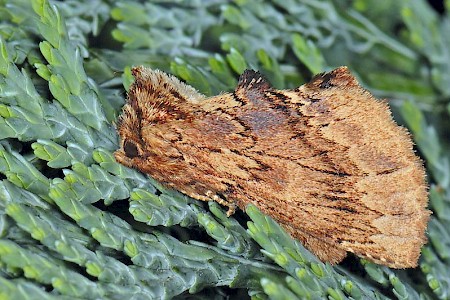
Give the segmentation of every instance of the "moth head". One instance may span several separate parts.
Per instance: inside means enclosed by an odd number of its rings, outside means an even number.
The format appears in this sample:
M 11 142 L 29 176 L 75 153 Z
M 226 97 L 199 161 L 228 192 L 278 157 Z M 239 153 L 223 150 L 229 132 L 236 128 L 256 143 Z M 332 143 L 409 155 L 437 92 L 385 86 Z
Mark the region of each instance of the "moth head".
M 168 127 L 172 122 L 188 122 L 193 118 L 192 105 L 202 100 L 206 97 L 199 93 L 193 88 L 185 84 L 176 78 L 158 70 L 154 70 L 140 66 L 132 69 L 132 73 L 135 79 L 129 90 L 127 102 L 123 108 L 122 113 L 118 121 L 117 127 L 121 142 L 121 148 L 115 152 L 116 160 L 128 166 L 132 166 L 142 160 L 150 161 L 159 158 L 162 153 L 171 153 L 175 150 L 170 147 L 170 141 L 177 138 Z

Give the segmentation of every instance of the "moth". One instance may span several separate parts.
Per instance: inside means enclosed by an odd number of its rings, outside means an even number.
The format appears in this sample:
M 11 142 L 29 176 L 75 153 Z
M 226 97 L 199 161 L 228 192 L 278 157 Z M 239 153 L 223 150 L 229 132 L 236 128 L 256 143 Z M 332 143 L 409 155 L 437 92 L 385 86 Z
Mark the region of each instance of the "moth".
M 395 268 L 417 267 L 421 246 L 426 242 L 425 231 L 430 212 L 426 209 L 428 198 L 423 164 L 413 151 L 413 144 L 407 130 L 394 122 L 386 102 L 376 100 L 369 92 L 363 89 L 345 66 L 316 76 L 310 82 L 295 89 L 279 90 L 272 87 L 258 72 L 247 70 L 242 74 L 235 91 L 208 98 L 177 79 L 162 72 L 140 66 L 132 69 L 135 81 L 130 88 L 127 101 L 117 125 L 121 146 L 114 154 L 118 162 L 146 173 L 163 184 L 196 199 L 217 202 L 228 207 L 231 215 L 237 207 L 243 210 L 249 202 L 276 220 L 284 229 L 301 242 L 321 260 L 333 264 L 340 262 L 350 252 L 379 264 Z

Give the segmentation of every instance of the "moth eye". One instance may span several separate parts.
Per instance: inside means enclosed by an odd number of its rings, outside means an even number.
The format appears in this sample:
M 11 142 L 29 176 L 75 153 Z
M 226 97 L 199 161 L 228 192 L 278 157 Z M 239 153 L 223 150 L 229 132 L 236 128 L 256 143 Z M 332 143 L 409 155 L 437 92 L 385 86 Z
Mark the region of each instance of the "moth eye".
M 126 140 L 123 145 L 123 149 L 127 157 L 132 158 L 139 156 L 139 153 L 137 145 L 133 142 L 128 140 Z

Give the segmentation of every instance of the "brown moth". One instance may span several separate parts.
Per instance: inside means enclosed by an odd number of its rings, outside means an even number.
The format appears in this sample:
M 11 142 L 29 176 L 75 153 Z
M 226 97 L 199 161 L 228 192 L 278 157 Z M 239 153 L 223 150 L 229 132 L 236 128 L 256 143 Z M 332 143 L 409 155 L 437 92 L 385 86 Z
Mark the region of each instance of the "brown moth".
M 427 187 L 422 162 L 414 153 L 411 138 L 405 129 L 395 124 L 387 104 L 377 100 L 361 87 L 345 66 L 316 76 L 312 81 L 293 90 L 276 90 L 258 72 L 247 70 L 241 76 L 235 91 L 208 98 L 177 79 L 162 72 L 136 66 L 132 71 L 135 78 L 118 124 L 121 148 L 114 153 L 118 162 L 146 173 L 166 186 L 174 188 L 196 199 L 207 201 L 212 200 L 229 207 L 229 215 L 238 207 L 244 210 L 247 204 L 252 203 L 275 220 L 323 261 L 334 264 L 341 261 L 348 251 L 377 263 L 394 268 L 417 267 L 421 246 L 426 242 L 425 231 L 430 212 L 427 208 Z

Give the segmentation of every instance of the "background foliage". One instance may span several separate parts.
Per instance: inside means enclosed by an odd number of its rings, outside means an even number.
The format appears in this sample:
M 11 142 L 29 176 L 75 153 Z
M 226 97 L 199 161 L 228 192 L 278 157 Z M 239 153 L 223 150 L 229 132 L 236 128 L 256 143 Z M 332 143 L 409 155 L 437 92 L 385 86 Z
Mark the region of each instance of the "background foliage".
M 251 297 L 255 299 L 389 299 L 449 299 L 450 287 L 450 179 L 448 130 L 450 118 L 450 2 L 445 1 L 444 12 L 437 13 L 423 0 L 385 1 L 242 0 L 136 1 L 87 0 L 82 1 L 0 0 L 0 299 L 218 299 Z M 393 270 L 353 257 L 334 267 L 322 263 L 282 231 L 278 225 L 253 207 L 228 218 L 216 203 L 201 203 L 171 190 L 167 190 L 142 174 L 116 163 L 111 153 L 119 146 L 113 123 L 124 102 L 125 90 L 131 82 L 130 66 L 143 64 L 172 73 L 207 95 L 232 90 L 240 73 L 247 68 L 259 69 L 277 88 L 291 88 L 305 83 L 313 74 L 346 64 L 365 86 L 378 97 L 389 99 L 396 120 L 409 128 L 427 168 L 430 185 L 430 208 L 433 212 L 428 231 L 429 243 L 424 247 L 419 267 L 411 270 Z

